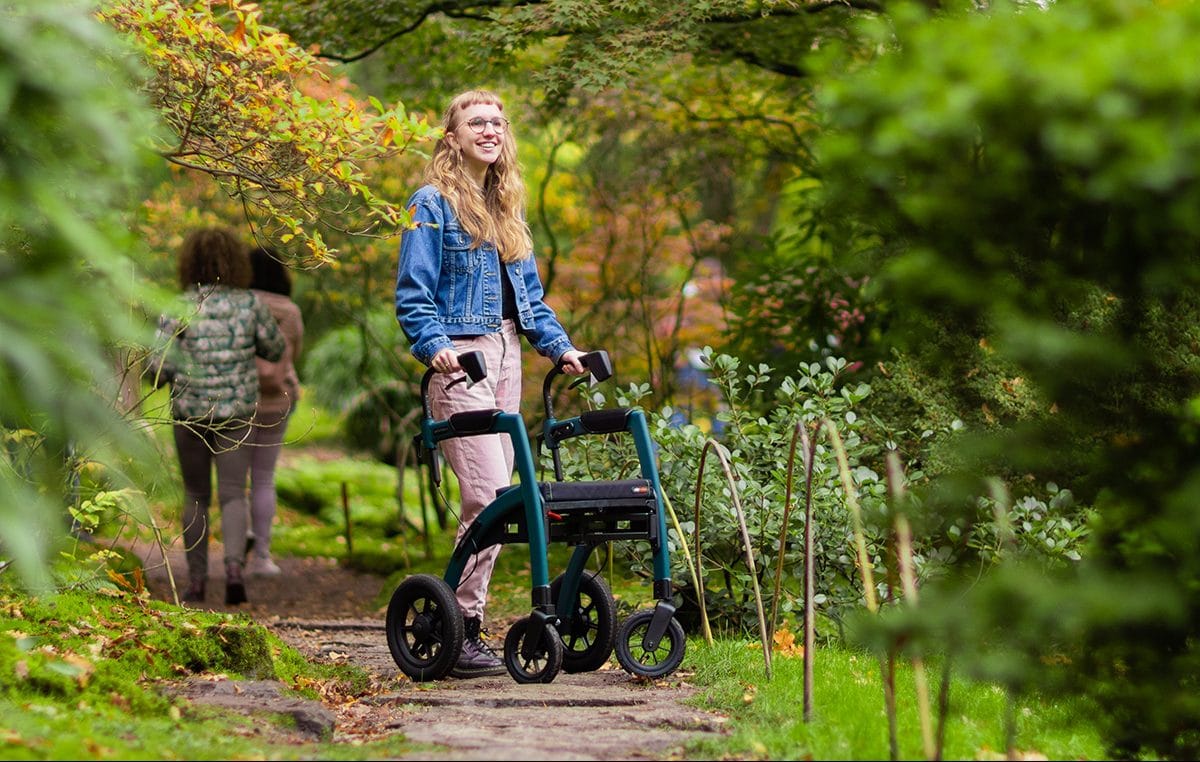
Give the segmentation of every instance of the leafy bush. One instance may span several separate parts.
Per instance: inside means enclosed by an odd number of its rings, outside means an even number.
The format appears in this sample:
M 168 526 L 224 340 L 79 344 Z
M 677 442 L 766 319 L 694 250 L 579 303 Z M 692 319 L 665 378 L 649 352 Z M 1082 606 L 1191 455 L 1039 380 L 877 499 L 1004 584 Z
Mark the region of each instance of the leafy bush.
M 827 81 L 819 99 L 828 127 L 816 147 L 831 209 L 874 230 L 885 244 L 873 252 L 878 284 L 892 305 L 893 328 L 928 375 L 966 379 L 968 346 L 985 343 L 1034 393 L 1036 412 L 956 440 L 961 468 L 944 486 L 960 498 L 975 491 L 986 474 L 1030 474 L 1067 485 L 1097 512 L 1080 568 L 1021 589 L 1029 580 L 1001 579 L 945 598 L 954 611 L 995 623 L 986 645 L 998 653 L 1006 643 L 1023 679 L 1036 682 L 1060 640 L 1074 644 L 1076 688 L 1100 699 L 1110 750 L 1121 758 L 1148 753 L 1183 759 L 1200 755 L 1200 734 L 1194 733 L 1200 613 L 1197 501 L 1200 490 L 1200 448 L 1193 411 L 1200 382 L 1200 183 L 1200 82 L 1186 62 L 1200 56 L 1200 5 L 1139 0 L 1091 0 L 1084 2 L 970 4 L 987 12 L 949 12 L 933 17 L 917 3 L 889 6 L 890 23 L 865 29 L 881 51 L 878 60 Z M 963 408 L 983 411 L 967 383 Z
M 728 453 L 737 492 L 754 545 L 752 551 L 760 587 L 768 589 L 773 583 L 782 525 L 790 442 L 797 421 L 810 428 L 826 417 L 840 422 L 855 464 L 880 450 L 859 439 L 853 407 L 869 393 L 869 388 L 838 389 L 835 380 L 846 364 L 838 358 L 802 366 L 798 377 L 782 377 L 774 394 L 763 393 L 774 372 L 764 365 L 743 370 L 739 359 L 705 349 L 701 356 L 721 394 L 722 408 L 716 418 L 722 430 L 718 440 Z M 710 455 L 705 464 L 698 523 L 694 514 L 702 451 L 712 438 L 695 423 L 680 423 L 678 412 L 669 406 L 646 414 L 658 452 L 658 466 L 663 490 L 679 520 L 683 537 L 669 524 L 673 579 L 684 582 L 682 596 L 695 596 L 682 542 L 693 548 L 699 538 L 706 575 L 706 608 L 715 625 L 737 631 L 752 629 L 757 617 L 733 496 L 718 457 Z M 854 564 L 847 547 L 849 519 L 839 490 L 836 466 L 828 446 L 818 446 L 813 492 L 819 552 L 817 571 L 823 613 L 835 619 L 862 596 L 855 586 Z M 624 478 L 636 474 L 637 462 L 631 438 L 570 440 L 563 448 L 564 475 L 568 480 Z M 788 612 L 797 602 L 802 556 L 803 512 L 793 509 L 784 550 L 786 582 L 780 608 Z M 589 402 L 598 406 L 635 406 L 650 393 L 647 385 L 634 384 L 610 394 L 594 391 Z M 645 577 L 651 576 L 645 542 L 626 545 L 631 569 Z M 861 468 L 855 474 L 869 501 L 882 499 L 882 484 L 871 469 Z M 802 495 L 803 467 L 797 460 L 793 502 Z M 707 588 L 714 575 L 718 581 L 713 589 Z M 686 604 L 680 617 L 689 620 Z
M 673 580 L 681 584 L 681 621 L 694 626 L 698 601 L 682 544 L 701 549 L 707 614 L 718 629 L 753 632 L 757 619 L 752 580 L 728 477 L 710 443 L 718 443 L 727 453 L 738 500 L 745 515 L 758 586 L 770 608 L 782 544 L 783 562 L 779 610 L 785 615 L 802 607 L 805 480 L 799 442 L 794 462 L 788 462 L 798 424 L 815 442 L 812 486 L 815 606 L 832 628 L 823 628 L 823 636 L 841 635 L 846 615 L 861 608 L 865 595 L 854 548 L 854 530 L 834 453 L 821 427 L 825 421 L 835 422 L 843 442 L 864 524 L 865 539 L 879 598 L 886 604 L 896 598 L 887 581 L 894 520 L 883 476 L 883 455 L 895 446 L 888 440 L 863 437 L 863 420 L 854 411 L 872 391 L 866 385 L 838 386 L 847 363 L 838 357 L 798 367 L 796 375 L 777 378 L 768 366 L 744 368 L 738 359 L 706 348 L 701 357 L 721 395 L 720 434 L 707 433 L 694 423 L 682 423 L 673 407 L 647 413 L 663 490 L 678 519 L 683 537 L 669 524 Z M 1089 512 L 1075 505 L 1071 492 L 1049 485 L 1047 501 L 1029 492 L 1012 510 L 998 514 L 993 496 L 960 499 L 949 509 L 935 504 L 911 509 L 922 517 L 913 560 L 922 579 L 937 578 L 966 559 L 989 568 L 1013 550 L 996 538 L 1010 536 L 1009 524 L 1021 526 L 1021 551 L 1046 565 L 1078 558 Z M 566 480 L 627 478 L 637 473 L 637 462 L 630 438 L 574 438 L 561 449 Z M 645 384 L 611 392 L 591 391 L 587 401 L 596 406 L 634 406 L 650 392 Z M 630 568 L 644 578 L 651 578 L 649 546 L 641 542 L 623 544 Z M 792 470 L 792 507 L 785 537 L 782 525 L 790 466 Z M 708 445 L 698 521 L 695 508 L 702 453 Z M 926 478 L 915 468 L 907 474 L 909 486 Z
M 839 250 L 851 244 L 842 241 L 852 233 L 839 229 L 841 219 L 829 220 L 820 218 L 820 183 L 805 175 L 786 184 L 779 198 L 774 231 L 759 250 L 747 251 L 730 260 L 732 282 L 728 302 L 729 328 L 725 346 L 729 353 L 742 358 L 768 358 L 777 367 L 789 368 L 831 357 L 845 357 L 850 368 L 870 371 L 888 345 L 881 329 L 886 323 L 886 309 L 871 299 L 869 274 L 852 272 L 855 261 L 838 255 Z
M 424 367 L 396 343 L 400 335 L 394 316 L 390 313 L 371 313 L 361 324 L 349 325 L 329 331 L 306 352 L 304 364 L 305 376 L 318 400 L 325 407 L 342 412 L 346 443 L 359 451 L 369 453 L 384 463 L 394 464 L 398 445 L 417 433 L 419 423 L 416 419 L 421 408 L 419 389 Z

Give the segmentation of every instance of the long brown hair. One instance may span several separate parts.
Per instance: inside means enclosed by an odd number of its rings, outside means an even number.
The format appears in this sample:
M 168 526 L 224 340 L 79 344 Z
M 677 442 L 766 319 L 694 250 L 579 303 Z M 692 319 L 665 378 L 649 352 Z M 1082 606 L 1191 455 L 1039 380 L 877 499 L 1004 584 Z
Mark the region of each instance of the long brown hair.
M 477 246 L 486 241 L 496 244 L 502 262 L 513 262 L 528 258 L 532 252 L 532 237 L 524 216 L 526 192 L 517 159 L 511 123 L 502 140 L 500 156 L 486 171 L 482 194 L 466 171 L 461 150 L 451 146 L 445 135 L 436 142 L 431 161 L 425 170 L 425 180 L 437 188 L 455 211 L 463 228 L 473 239 L 473 245 Z M 459 126 L 463 110 L 474 105 L 495 105 L 503 112 L 503 104 L 495 94 L 484 90 L 472 90 L 461 93 L 452 99 L 443 116 L 442 127 L 447 134 Z
M 247 247 L 229 227 L 214 227 L 195 230 L 188 234 L 180 249 L 178 265 L 179 284 L 184 290 L 194 285 L 210 285 L 217 284 L 242 288 L 249 287 L 252 274 Z

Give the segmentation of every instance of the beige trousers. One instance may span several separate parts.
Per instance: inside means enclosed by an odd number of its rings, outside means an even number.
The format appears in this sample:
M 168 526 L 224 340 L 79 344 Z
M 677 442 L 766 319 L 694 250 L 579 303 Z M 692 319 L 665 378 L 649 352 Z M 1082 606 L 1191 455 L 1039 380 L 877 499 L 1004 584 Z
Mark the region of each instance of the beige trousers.
M 458 353 L 479 349 L 485 356 L 487 377 L 468 389 L 465 382 L 446 390 L 446 384 L 462 376 L 462 372 L 438 375 L 431 383 L 430 399 L 433 415 L 442 420 L 454 413 L 472 410 L 497 408 L 512 413 L 519 413 L 522 379 L 521 372 L 520 339 L 511 320 L 505 320 L 499 333 L 453 340 Z M 480 512 L 495 498 L 497 489 L 511 485 L 514 464 L 512 444 L 508 435 L 495 434 L 447 439 L 438 444 L 458 479 L 461 496 L 461 512 L 457 538 L 461 538 Z M 466 563 L 456 596 L 465 618 L 482 618 L 487 600 L 488 584 L 501 546 L 494 545 L 475 554 Z

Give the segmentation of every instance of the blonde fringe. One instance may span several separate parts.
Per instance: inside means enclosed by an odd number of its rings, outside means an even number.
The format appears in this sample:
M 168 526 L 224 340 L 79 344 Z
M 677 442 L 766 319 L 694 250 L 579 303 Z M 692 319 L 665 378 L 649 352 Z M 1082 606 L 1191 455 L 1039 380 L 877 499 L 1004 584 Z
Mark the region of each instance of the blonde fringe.
M 482 192 L 463 170 L 461 152 L 451 147 L 445 137 L 438 140 L 434 148 L 432 159 L 425 172 L 425 181 L 438 189 L 454 210 L 464 231 L 471 235 L 473 247 L 486 242 L 495 242 L 502 261 L 507 263 L 528 259 L 532 253 L 532 236 L 524 217 L 526 190 L 516 158 L 516 150 L 510 127 L 502 145 L 501 156 L 487 171 Z M 457 118 L 462 109 L 479 104 L 497 105 L 503 111 L 503 106 L 498 97 L 487 91 L 469 91 L 453 98 L 445 114 L 441 125 L 448 133 L 457 123 Z

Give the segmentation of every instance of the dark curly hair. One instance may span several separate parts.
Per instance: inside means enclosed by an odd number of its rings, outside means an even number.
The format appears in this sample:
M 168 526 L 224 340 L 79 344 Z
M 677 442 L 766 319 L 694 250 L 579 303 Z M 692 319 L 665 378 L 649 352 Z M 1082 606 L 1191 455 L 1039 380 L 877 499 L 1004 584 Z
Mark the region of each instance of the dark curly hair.
M 259 290 L 290 296 L 292 291 L 292 281 L 289 268 L 283 264 L 279 254 L 273 249 L 265 247 L 256 247 L 251 250 L 250 259 L 253 275 L 250 287 Z
M 194 230 L 185 239 L 179 253 L 178 273 L 180 286 L 186 290 L 189 286 L 218 284 L 241 288 L 249 287 L 252 271 L 246 246 L 232 229 L 225 227 L 214 227 Z

